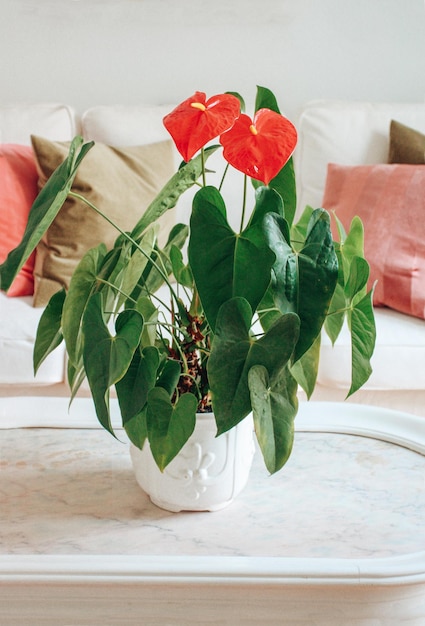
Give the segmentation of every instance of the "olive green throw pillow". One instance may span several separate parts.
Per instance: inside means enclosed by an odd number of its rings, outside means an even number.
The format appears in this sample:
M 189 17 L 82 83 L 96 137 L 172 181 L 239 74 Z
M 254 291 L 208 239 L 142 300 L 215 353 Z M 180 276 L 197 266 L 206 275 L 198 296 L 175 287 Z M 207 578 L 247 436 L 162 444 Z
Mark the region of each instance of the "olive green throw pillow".
M 73 184 L 72 190 L 84 196 L 124 230 L 131 231 L 147 207 L 174 172 L 174 159 L 172 141 L 164 141 L 153 144 L 133 147 L 117 148 L 98 143 L 91 149 L 80 166 Z M 102 242 L 110 249 L 119 233 L 105 220 L 83 202 L 69 197 L 37 248 L 34 272 L 34 306 L 45 306 L 52 295 L 63 287 L 67 288 L 75 268 L 86 251 Z M 43 138 L 32 136 L 32 143 L 39 175 L 40 189 L 68 154 L 69 142 L 52 142 Z M 161 226 L 166 236 L 174 224 L 175 218 L 173 210 L 163 216 Z
M 425 164 L 425 135 L 399 122 L 392 120 L 390 126 L 390 142 L 388 162 L 393 163 L 418 164 Z

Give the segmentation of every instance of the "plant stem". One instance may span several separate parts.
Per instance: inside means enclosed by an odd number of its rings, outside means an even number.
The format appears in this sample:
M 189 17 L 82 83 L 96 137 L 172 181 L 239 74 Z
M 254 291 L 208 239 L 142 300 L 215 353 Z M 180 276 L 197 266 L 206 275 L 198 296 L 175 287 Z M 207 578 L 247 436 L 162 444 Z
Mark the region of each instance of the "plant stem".
M 202 148 L 201 151 L 201 155 L 202 173 L 202 177 L 203 185 L 205 188 L 206 184 L 206 179 L 205 160 L 205 155 L 204 148 Z
M 242 212 L 241 217 L 240 228 L 240 232 L 242 232 L 245 219 L 246 202 L 247 198 L 247 175 L 244 175 L 243 197 Z
M 222 187 L 224 183 L 225 177 L 229 168 L 229 163 L 226 163 L 226 165 L 221 179 L 218 189 L 218 191 L 222 192 L 221 191 Z
M 110 287 L 116 292 L 123 296 L 128 300 L 134 302 L 132 303 L 136 304 L 136 301 L 129 295 L 123 291 L 118 287 L 114 284 L 109 281 L 96 276 L 96 280 L 100 283 L 101 283 Z

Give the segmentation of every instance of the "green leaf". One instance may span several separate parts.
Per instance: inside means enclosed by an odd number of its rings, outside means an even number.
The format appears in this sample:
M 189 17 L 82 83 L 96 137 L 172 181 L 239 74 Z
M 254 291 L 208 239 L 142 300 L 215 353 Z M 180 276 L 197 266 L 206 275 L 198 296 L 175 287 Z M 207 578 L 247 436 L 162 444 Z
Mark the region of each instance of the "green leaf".
M 71 392 L 70 404 L 71 404 L 86 377 L 82 358 L 81 356 L 81 360 L 75 367 L 68 358 L 67 365 L 67 377 Z
M 238 297 L 223 304 L 218 315 L 216 329 L 208 364 L 208 373 L 215 415 L 219 434 L 228 430 L 241 421 L 252 410 L 248 382 L 248 371 L 255 365 L 263 365 L 272 378 L 288 364 L 298 339 L 299 327 L 299 317 L 291 313 L 281 316 L 259 340 L 249 334 L 252 316 L 251 307 L 245 299 Z
M 31 209 L 25 231 L 22 239 L 18 246 L 10 252 L 5 262 L 0 265 L 0 289 L 7 291 L 27 259 L 36 247 L 58 213 L 66 199 L 71 188 L 80 163 L 92 146 L 93 142 L 83 144 L 83 137 L 76 137 L 71 143 L 68 156 L 64 162 L 55 170 L 38 195 Z
M 70 283 L 68 292 L 64 303 L 62 317 L 62 330 L 66 345 L 69 358 L 75 366 L 81 361 L 81 339 L 80 335 L 81 323 L 85 308 L 90 297 L 94 289 L 99 271 L 106 254 L 106 247 L 103 243 L 97 247 L 89 250 L 83 257 L 74 271 Z
M 307 235 L 308 229 L 314 210 L 312 207 L 307 205 L 304 210 L 300 218 L 296 223 L 291 225 L 291 239 L 292 245 L 295 251 L 301 250 L 304 245 L 305 239 Z
M 259 320 L 264 331 L 267 331 L 273 324 L 282 314 L 276 306 L 274 300 L 273 292 L 271 287 L 269 287 L 260 303 L 258 307 L 258 312 Z
M 189 243 L 189 260 L 199 294 L 209 325 L 214 329 L 219 308 L 225 302 L 235 296 L 244 297 L 250 304 L 253 310 L 257 308 L 270 282 L 270 272 L 274 258 L 263 236 L 260 242 L 260 232 L 256 225 L 250 226 L 239 236 L 232 230 L 227 221 L 225 204 L 218 190 L 213 187 L 204 187 L 195 195 L 191 219 L 191 233 Z
M 178 402 L 173 406 L 166 390 L 158 386 L 148 393 L 147 424 L 148 436 L 152 454 L 161 472 L 172 461 L 192 434 L 196 424 L 197 399 L 193 394 L 187 393 L 180 396 Z
M 297 313 L 301 321 L 300 338 L 295 350 L 294 361 L 298 360 L 311 346 L 320 332 L 325 320 L 338 279 L 338 265 L 330 230 L 329 215 L 323 209 L 318 209 L 313 212 L 310 220 L 304 245 L 299 252 L 292 251 L 288 241 L 288 226 L 285 220 L 274 214 L 267 214 L 263 222 L 267 240 L 276 257 L 273 269 L 275 277 L 272 287 L 276 304 L 282 313 L 293 311 Z
M 374 349 L 376 340 L 376 330 L 373 309 L 372 296 L 374 292 L 371 291 L 352 307 L 348 315 L 348 320 L 351 333 L 352 343 L 352 382 L 347 397 L 351 395 L 359 389 L 368 379 L 373 371 L 370 362 Z
M 161 372 L 158 378 L 156 386 L 163 388 L 167 393 L 170 399 L 172 397 L 179 381 L 181 373 L 181 366 L 179 362 L 175 360 L 171 359 L 167 359 Z
M 343 326 L 346 313 L 346 299 L 343 286 L 338 283 L 335 289 L 324 325 L 325 330 L 331 340 L 333 346 L 338 337 Z
M 148 346 L 141 351 L 139 350 L 135 351 L 129 367 L 122 378 L 115 385 L 124 428 L 129 421 L 140 413 L 144 408 L 147 401 L 148 393 L 155 385 L 160 359 L 159 353 L 157 348 L 153 346 Z
M 267 468 L 271 474 L 281 469 L 288 459 L 292 451 L 294 436 L 294 420 L 298 409 L 297 392 L 297 384 L 286 366 L 271 379 L 266 368 L 261 365 L 255 365 L 249 370 L 248 381 L 253 412 L 254 424 L 257 439 Z
M 99 261 L 95 279 L 93 283 L 93 291 L 102 291 L 104 300 L 104 309 L 113 312 L 117 304 L 117 299 L 118 291 L 121 286 L 126 261 L 128 252 L 131 248 L 131 244 L 126 240 L 122 239 L 121 244 L 108 251 L 103 259 L 103 253 L 106 252 L 106 246 L 102 251 L 102 257 Z
M 291 374 L 306 393 L 308 400 L 311 397 L 315 388 L 319 364 L 321 340 L 321 334 L 319 334 L 311 346 L 298 361 L 295 362 L 291 369 Z
M 83 350 L 84 366 L 96 409 L 96 413 L 99 421 L 104 428 L 113 434 L 110 418 L 109 405 L 109 389 L 123 377 L 131 364 L 134 353 L 139 344 L 143 328 L 143 317 L 136 311 L 127 309 L 118 315 L 115 326 L 116 334 L 111 337 L 103 316 L 102 297 L 101 293 L 95 293 L 89 299 L 84 312 L 82 329 L 83 335 Z
M 143 447 L 147 438 L 147 425 L 146 421 L 147 409 L 147 403 L 143 410 L 139 413 L 135 415 L 129 420 L 124 424 L 124 428 L 131 442 L 137 447 L 141 450 Z
M 33 357 L 34 373 L 36 374 L 41 364 L 52 351 L 61 344 L 63 337 L 61 326 L 62 311 L 65 298 L 65 291 L 61 290 L 53 295 L 43 312 L 39 321 L 33 353 Z
M 184 264 L 183 260 L 183 256 L 181 250 L 177 246 L 173 245 L 170 250 L 170 259 L 172 267 L 173 274 L 178 284 L 189 288 L 193 288 L 193 276 L 191 270 L 189 266 Z
M 344 231 L 343 227 L 335 215 L 342 243 L 336 245 L 336 251 L 339 265 L 338 282 L 329 309 L 327 318 L 325 322 L 325 329 L 333 344 L 334 344 L 343 326 L 347 308 L 350 307 L 354 298 L 361 299 L 366 293 L 369 268 L 364 258 L 364 232 L 363 225 L 360 219 L 355 217 L 352 221 L 348 235 Z
M 162 268 L 166 275 L 170 274 L 172 270 L 171 262 L 169 256 L 172 247 L 175 246 L 181 249 L 185 243 L 187 238 L 189 229 L 187 225 L 177 224 L 171 230 L 165 247 L 160 251 L 157 247 L 151 257 Z M 152 262 L 150 262 L 138 284 L 132 294 L 133 299 L 137 299 L 141 293 L 148 294 L 155 293 L 164 282 L 164 277 L 154 266 Z
M 280 113 L 276 97 L 274 95 L 271 90 L 265 87 L 261 86 L 257 86 L 257 90 L 255 104 L 255 112 L 262 108 L 267 108 L 275 112 Z
M 202 174 L 203 164 L 220 146 L 210 146 L 203 151 L 203 155 L 198 155 L 180 168 L 166 184 L 148 207 L 142 217 L 131 232 L 131 236 L 135 241 L 139 238 L 146 228 L 154 222 L 168 210 L 174 207 L 181 195 L 195 184 Z
M 354 257 L 350 265 L 350 271 L 344 290 L 345 295 L 348 301 L 353 300 L 358 294 L 365 295 L 366 286 L 369 276 L 369 266 L 366 260 L 360 257 Z
M 132 249 L 130 246 L 126 247 L 126 256 L 123 268 L 122 275 L 121 292 L 118 296 L 117 308 L 120 308 L 131 294 L 137 285 L 147 265 L 150 261 L 150 257 L 153 251 L 156 239 L 156 227 L 148 229 L 144 234 L 139 243 L 139 248 Z
M 265 215 L 270 212 L 275 213 L 283 217 L 284 211 L 282 198 L 276 191 L 268 187 L 260 186 L 255 190 L 255 206 L 248 226 L 248 230 L 253 226 L 261 226 Z
M 351 263 L 354 257 L 364 257 L 364 227 L 359 217 L 354 217 L 351 223 L 349 231 L 344 240 L 340 245 L 340 251 L 342 262 L 342 267 L 346 278 L 349 273 Z
M 144 325 L 141 340 L 141 346 L 151 346 L 155 345 L 158 316 L 159 312 L 157 308 L 149 298 L 141 296 L 133 307 L 142 315 L 144 321 Z
M 299 279 L 298 256 L 293 250 L 290 243 L 289 225 L 284 218 L 274 214 L 270 214 L 265 216 L 263 224 L 265 234 L 268 244 L 275 255 L 275 261 L 273 267 L 273 277 L 271 288 L 275 305 L 277 306 L 281 313 L 291 312 L 296 312 L 298 308 L 299 286 Z

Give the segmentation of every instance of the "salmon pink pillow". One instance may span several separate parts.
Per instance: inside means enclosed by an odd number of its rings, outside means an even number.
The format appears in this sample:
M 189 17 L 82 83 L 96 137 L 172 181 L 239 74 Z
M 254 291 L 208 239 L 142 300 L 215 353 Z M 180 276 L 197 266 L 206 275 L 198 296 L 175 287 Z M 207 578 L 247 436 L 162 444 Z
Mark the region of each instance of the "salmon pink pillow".
M 9 252 L 19 244 L 25 229 L 30 209 L 38 192 L 38 176 L 35 164 L 35 159 L 32 148 L 28 146 L 8 144 L 2 144 L 0 148 L 0 263 L 5 260 Z M 34 266 L 35 253 L 33 253 L 21 270 L 8 291 L 8 296 L 17 296 L 32 295 L 34 290 L 33 270 Z
M 365 231 L 365 255 L 371 267 L 370 284 L 377 280 L 373 304 L 388 307 L 419 318 L 425 318 L 425 165 L 395 164 L 387 164 L 352 166 L 329 164 L 322 207 L 335 212 L 347 231 L 355 214 L 362 219 Z

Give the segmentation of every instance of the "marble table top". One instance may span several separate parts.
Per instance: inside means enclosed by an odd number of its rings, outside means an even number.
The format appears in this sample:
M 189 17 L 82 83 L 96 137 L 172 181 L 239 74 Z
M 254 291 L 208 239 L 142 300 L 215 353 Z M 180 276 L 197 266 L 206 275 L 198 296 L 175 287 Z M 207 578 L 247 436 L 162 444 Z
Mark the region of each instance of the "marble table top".
M 170 555 L 371 559 L 400 556 L 425 550 L 425 457 L 418 451 L 397 443 L 356 433 L 325 431 L 342 430 L 321 425 L 326 415 L 297 432 L 293 454 L 284 469 L 274 476 L 269 476 L 257 451 L 247 488 L 229 507 L 213 513 L 169 513 L 154 506 L 137 484 L 132 471 L 128 448 L 124 433 L 120 442 L 98 428 L 5 428 L 0 431 L 0 555 Z M 319 411 L 326 411 L 326 404 Z

